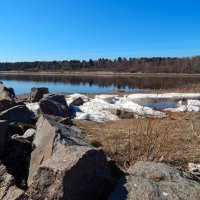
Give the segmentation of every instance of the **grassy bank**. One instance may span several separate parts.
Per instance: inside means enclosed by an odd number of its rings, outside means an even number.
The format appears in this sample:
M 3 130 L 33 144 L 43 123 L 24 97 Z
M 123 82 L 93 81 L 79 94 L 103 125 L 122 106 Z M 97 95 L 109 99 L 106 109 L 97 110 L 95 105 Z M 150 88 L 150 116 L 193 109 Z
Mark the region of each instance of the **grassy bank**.
M 170 163 L 176 166 L 184 167 L 189 163 L 200 163 L 200 113 L 169 113 L 167 119 L 129 119 L 100 123 L 89 121 L 76 121 L 77 126 L 82 129 L 86 140 L 97 147 L 101 147 L 107 154 L 110 157 L 116 161 L 118 166 L 125 168 L 133 164 L 138 160 L 160 161 Z

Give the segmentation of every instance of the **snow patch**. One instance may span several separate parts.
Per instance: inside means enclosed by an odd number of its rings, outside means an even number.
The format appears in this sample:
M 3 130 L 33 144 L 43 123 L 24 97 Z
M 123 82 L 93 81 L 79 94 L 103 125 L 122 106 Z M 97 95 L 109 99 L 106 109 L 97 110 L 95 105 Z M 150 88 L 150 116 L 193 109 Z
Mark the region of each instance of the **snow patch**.
M 164 93 L 162 94 L 133 94 L 126 96 L 130 99 L 142 99 L 146 98 L 147 99 L 151 98 L 152 100 L 152 98 L 161 99 L 178 99 L 185 98 L 189 99 L 196 98 L 200 98 L 200 93 Z
M 83 99 L 84 102 L 88 102 L 90 99 L 90 98 L 84 95 L 77 93 L 75 93 L 70 95 L 66 98 L 65 98 L 68 104 L 68 105 L 74 101 L 75 100 L 79 98 L 79 97 Z
M 158 111 L 155 110 L 150 107 L 142 106 L 136 103 L 135 103 L 129 99 L 125 97 L 120 99 L 114 104 L 116 105 L 118 109 L 122 109 L 126 110 L 131 111 L 140 116 L 147 117 L 147 116 L 150 117 L 150 116 L 153 117 L 157 117 L 159 118 L 166 117 L 166 114 L 162 112 Z
M 168 193 L 164 192 L 162 192 L 163 196 L 168 196 Z
M 106 94 L 96 95 L 95 98 L 90 98 L 85 95 L 74 93 L 76 94 L 69 95 L 66 99 L 68 105 L 77 98 L 81 97 L 85 103 L 80 106 L 73 106 L 73 108 L 71 104 L 71 108 L 75 113 L 75 119 L 79 119 L 90 120 L 101 122 L 111 120 L 118 120 L 119 118 L 117 115 L 117 110 L 124 110 L 129 112 L 133 112 L 135 117 L 144 117 L 163 118 L 167 115 L 162 111 L 183 112 L 200 112 L 200 93 L 175 93 L 153 94 L 136 94 L 126 95 L 122 97 L 115 95 Z M 27 107 L 34 112 L 37 113 L 39 107 L 38 103 L 26 103 Z
M 94 97 L 96 98 L 90 100 L 89 102 L 85 103 L 81 106 L 79 106 L 79 108 L 81 112 L 77 112 L 76 115 L 76 119 L 80 119 L 91 120 L 101 122 L 109 120 L 118 120 L 119 118 L 112 112 L 117 109 L 114 107 L 116 106 L 112 106 L 114 105 L 108 103 L 102 99 L 97 97 Z
M 36 115 L 39 109 L 39 105 L 36 101 L 36 103 L 28 103 L 25 105 L 29 108 L 28 109 L 32 111 L 33 111 Z
M 188 170 L 192 173 L 200 175 L 200 164 L 189 163 L 188 166 Z

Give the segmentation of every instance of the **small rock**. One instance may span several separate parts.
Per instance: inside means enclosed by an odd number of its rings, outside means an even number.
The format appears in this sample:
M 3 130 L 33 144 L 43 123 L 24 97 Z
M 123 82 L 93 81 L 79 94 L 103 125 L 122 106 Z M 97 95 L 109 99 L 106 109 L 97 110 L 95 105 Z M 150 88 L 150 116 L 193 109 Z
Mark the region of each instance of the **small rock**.
M 189 163 L 188 166 L 188 168 L 189 172 L 195 175 L 200 177 L 200 164 Z
M 70 104 L 77 106 L 79 106 L 83 105 L 84 102 L 82 98 L 80 97 L 76 99 Z
M 65 99 L 64 95 L 50 94 L 51 95 L 46 95 L 40 100 L 39 105 L 42 113 L 45 114 L 58 116 L 63 117 L 69 117 L 70 115 L 70 113 L 69 108 Z
M 31 103 L 38 102 L 42 99 L 44 94 L 48 94 L 49 92 L 48 88 L 43 87 L 39 88 L 35 88 L 35 87 L 31 89 L 30 100 Z
M 22 137 L 25 139 L 29 140 L 31 143 L 33 141 L 35 136 L 36 130 L 34 129 L 28 129 L 24 134 Z
M 132 112 L 124 110 L 121 110 L 117 109 L 116 114 L 119 118 L 124 119 L 128 119 L 135 118 L 135 114 Z
M 1 81 L 0 86 L 0 94 L 2 95 L 3 94 L 5 96 L 9 96 L 10 98 L 14 98 L 15 97 L 15 93 L 13 88 L 9 88 L 5 87 L 3 83 Z

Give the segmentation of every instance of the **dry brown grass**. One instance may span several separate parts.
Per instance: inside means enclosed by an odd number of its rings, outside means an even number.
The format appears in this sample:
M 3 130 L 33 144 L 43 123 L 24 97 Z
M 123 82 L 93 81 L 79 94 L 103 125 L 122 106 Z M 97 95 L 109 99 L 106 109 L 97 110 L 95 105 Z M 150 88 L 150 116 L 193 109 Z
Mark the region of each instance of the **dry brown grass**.
M 181 114 L 171 114 L 171 116 L 166 119 L 133 119 L 114 121 L 100 123 L 89 121 L 76 121 L 76 123 L 83 131 L 85 139 L 90 143 L 96 145 L 97 147 L 101 146 L 108 156 L 115 160 L 119 166 L 126 167 L 134 163 L 138 160 L 160 161 L 169 162 L 177 166 L 184 166 L 189 162 L 200 163 L 200 122 L 199 114 L 193 113 L 183 113 Z

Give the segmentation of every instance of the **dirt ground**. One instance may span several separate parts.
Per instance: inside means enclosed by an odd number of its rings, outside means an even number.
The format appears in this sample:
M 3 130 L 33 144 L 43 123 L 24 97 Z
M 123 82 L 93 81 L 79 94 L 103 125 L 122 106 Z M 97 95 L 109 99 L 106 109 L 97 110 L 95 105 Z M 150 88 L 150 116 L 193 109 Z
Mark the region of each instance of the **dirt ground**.
M 127 167 L 132 164 L 133 164 L 138 160 L 160 161 L 169 163 L 178 167 L 185 167 L 189 163 L 200 163 L 200 113 L 168 113 L 168 117 L 164 119 L 125 119 L 117 121 L 111 121 L 100 123 L 91 121 L 77 120 L 75 122 L 78 127 L 82 129 L 85 140 L 97 147 L 101 147 L 107 154 L 111 158 L 115 160 L 120 167 Z

